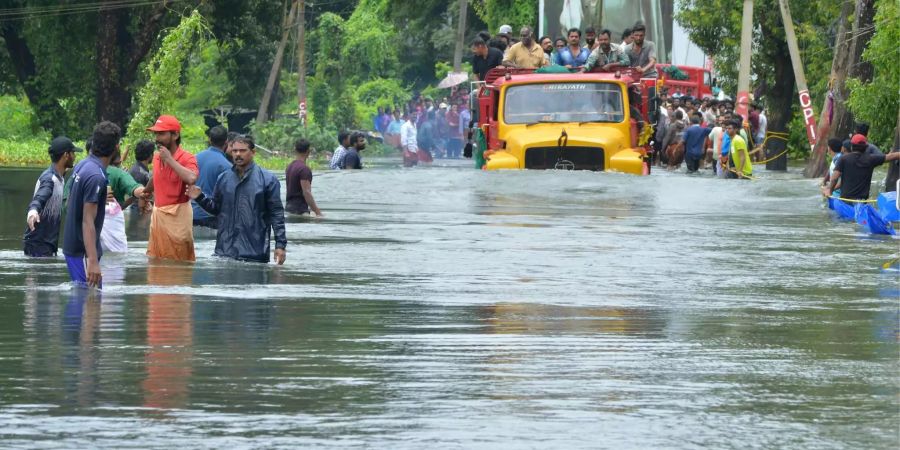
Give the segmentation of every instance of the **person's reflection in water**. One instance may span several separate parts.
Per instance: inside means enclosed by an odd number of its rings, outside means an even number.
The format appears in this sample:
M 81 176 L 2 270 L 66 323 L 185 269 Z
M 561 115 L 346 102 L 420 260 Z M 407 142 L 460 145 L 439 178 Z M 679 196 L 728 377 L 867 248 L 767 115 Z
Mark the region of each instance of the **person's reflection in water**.
M 260 264 L 235 261 L 224 258 L 216 258 L 215 265 L 196 265 L 193 272 L 193 284 L 206 287 L 206 291 L 219 297 L 231 297 L 236 295 L 241 297 L 225 302 L 198 302 L 193 309 L 194 331 L 198 346 L 203 346 L 208 342 L 215 347 L 222 342 L 236 343 L 253 345 L 257 342 L 265 342 L 272 330 L 273 304 L 269 299 L 253 298 L 246 293 L 259 292 L 267 286 L 281 284 L 282 280 L 280 267 L 272 267 Z
M 65 309 L 62 322 L 62 335 L 65 348 L 63 355 L 63 369 L 66 374 L 67 396 L 74 399 L 79 407 L 91 407 L 97 398 L 98 382 L 97 368 L 99 361 L 97 343 L 99 329 L 101 296 L 100 291 L 80 286 L 74 286 L 71 291 Z
M 144 395 L 144 406 L 154 408 L 170 409 L 184 407 L 188 397 L 187 387 L 192 371 L 193 342 L 192 337 L 191 299 L 189 295 L 181 294 L 148 294 L 147 305 L 147 352 L 145 356 L 146 377 L 142 384 Z M 175 292 L 180 287 L 191 286 L 192 265 L 171 261 L 153 260 L 147 268 L 147 283 L 153 290 L 170 285 Z

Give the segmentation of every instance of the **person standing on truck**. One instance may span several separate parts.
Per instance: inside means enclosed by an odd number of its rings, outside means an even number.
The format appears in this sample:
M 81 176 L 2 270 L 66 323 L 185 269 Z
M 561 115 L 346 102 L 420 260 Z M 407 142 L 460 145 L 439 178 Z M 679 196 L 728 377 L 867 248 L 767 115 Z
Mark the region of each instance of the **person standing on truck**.
M 596 49 L 597 45 L 596 40 L 596 31 L 594 27 L 588 27 L 585 31 L 585 39 L 588 49 L 592 50 Z
M 589 72 L 595 67 L 599 66 L 604 72 L 612 71 L 629 65 L 628 57 L 625 54 L 618 46 L 611 45 L 611 32 L 607 29 L 603 29 L 598 36 L 598 47 L 592 51 L 581 72 Z
M 618 47 L 623 48 L 633 42 L 633 37 L 632 35 L 633 31 L 631 28 L 627 28 L 623 31 L 622 42 Z
M 657 53 L 655 43 L 645 39 L 646 27 L 640 23 L 633 27 L 632 32 L 633 43 L 624 46 L 624 51 L 630 60 L 630 66 L 639 73 L 641 74 L 641 78 L 651 78 L 655 79 L 659 76 L 656 69 L 657 57 Z M 650 91 L 655 92 L 655 85 Z
M 580 43 L 581 41 L 581 31 L 577 28 L 572 28 L 568 30 L 568 45 L 560 51 L 556 53 L 553 63 L 557 65 L 563 66 L 569 69 L 577 69 L 584 66 L 591 52 L 587 47 L 582 47 Z
M 547 65 L 543 50 L 538 44 L 534 42 L 532 30 L 528 27 L 523 27 L 520 32 L 521 41 L 513 45 L 507 49 L 502 62 L 504 66 L 515 68 L 535 69 Z

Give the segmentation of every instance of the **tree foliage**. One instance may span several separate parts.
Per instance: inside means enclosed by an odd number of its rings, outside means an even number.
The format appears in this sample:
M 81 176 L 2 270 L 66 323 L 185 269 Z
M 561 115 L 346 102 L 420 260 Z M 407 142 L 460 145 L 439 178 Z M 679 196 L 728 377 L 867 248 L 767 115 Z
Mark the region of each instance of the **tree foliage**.
M 496 32 L 501 25 L 507 24 L 512 26 L 515 32 L 522 26 L 536 27 L 538 20 L 538 2 L 527 0 L 477 0 L 472 3 L 473 8 L 477 14 L 484 22 L 492 32 Z
M 900 48 L 898 44 L 900 40 L 900 7 L 895 1 L 883 1 L 876 4 L 875 33 L 862 56 L 863 60 L 871 63 L 874 69 L 874 76 L 871 82 L 865 83 L 858 79 L 848 79 L 848 85 L 851 91 L 849 105 L 855 117 L 861 121 L 867 122 L 871 125 L 870 138 L 882 146 L 890 145 L 897 118 L 897 112 L 900 107 L 900 97 L 897 92 L 900 85 Z
M 147 136 L 145 128 L 151 125 L 160 114 L 172 113 L 178 98 L 182 96 L 184 90 L 181 80 L 184 66 L 193 51 L 199 46 L 203 46 L 208 37 L 209 29 L 203 17 L 196 10 L 188 16 L 184 17 L 179 25 L 167 32 L 159 49 L 144 69 L 148 77 L 146 84 L 140 88 L 135 98 L 136 109 L 127 129 L 126 135 L 129 141 L 136 141 Z
M 787 129 L 791 134 L 789 146 L 799 151 L 798 156 L 805 155 L 809 150 L 804 127 L 792 126 L 799 112 L 794 78 L 777 0 L 756 0 L 754 4 L 753 55 L 751 63 L 751 90 L 768 109 L 770 129 Z M 680 0 L 675 18 L 688 33 L 692 42 L 714 58 L 717 77 L 724 90 L 733 95 L 737 90 L 737 84 L 742 12 L 742 2 L 730 0 Z M 826 91 L 832 56 L 830 47 L 834 41 L 834 23 L 837 17 L 841 0 L 791 0 L 790 5 L 805 73 L 814 103 L 819 104 Z

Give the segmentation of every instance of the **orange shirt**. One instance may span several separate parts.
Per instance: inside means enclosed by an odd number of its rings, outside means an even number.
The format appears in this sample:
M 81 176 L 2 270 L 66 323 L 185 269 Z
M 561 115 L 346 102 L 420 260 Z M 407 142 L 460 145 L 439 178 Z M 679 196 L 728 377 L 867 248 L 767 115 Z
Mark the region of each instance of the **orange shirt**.
M 187 202 L 191 201 L 185 193 L 186 185 L 174 170 L 168 165 L 160 161 L 159 154 L 155 153 L 153 159 L 153 172 L 152 176 L 155 195 L 155 202 L 156 206 L 163 206 Z M 172 157 L 181 165 L 187 169 L 199 175 L 199 172 L 195 156 L 179 147 Z

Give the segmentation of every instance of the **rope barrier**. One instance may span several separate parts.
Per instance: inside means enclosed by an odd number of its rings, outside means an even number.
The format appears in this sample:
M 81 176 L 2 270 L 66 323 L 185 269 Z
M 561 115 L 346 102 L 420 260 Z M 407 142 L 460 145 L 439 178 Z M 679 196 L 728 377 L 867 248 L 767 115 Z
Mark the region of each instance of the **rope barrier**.
M 846 203 L 869 203 L 867 204 L 877 203 L 877 200 L 865 200 L 851 199 L 839 197 L 832 196 L 828 198 L 830 198 L 842 201 Z

